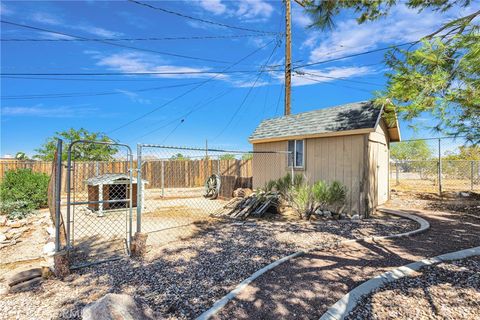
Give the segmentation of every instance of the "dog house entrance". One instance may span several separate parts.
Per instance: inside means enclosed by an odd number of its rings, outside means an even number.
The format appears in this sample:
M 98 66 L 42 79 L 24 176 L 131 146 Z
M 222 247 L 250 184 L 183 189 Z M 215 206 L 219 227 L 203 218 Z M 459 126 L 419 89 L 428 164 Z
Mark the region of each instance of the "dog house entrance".
M 129 198 L 127 194 L 127 184 L 110 184 L 109 187 L 108 195 L 110 200 L 124 200 Z M 110 208 L 113 209 L 127 208 L 127 201 L 123 201 L 121 202 L 114 202 L 110 203 Z M 125 183 L 129 183 L 128 181 Z

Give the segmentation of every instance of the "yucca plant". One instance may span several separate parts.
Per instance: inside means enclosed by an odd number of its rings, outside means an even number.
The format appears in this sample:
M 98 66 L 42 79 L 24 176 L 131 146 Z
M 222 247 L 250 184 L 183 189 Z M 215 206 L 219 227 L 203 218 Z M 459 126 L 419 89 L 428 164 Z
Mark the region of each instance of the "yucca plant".
M 300 218 L 309 219 L 312 214 L 314 213 L 315 209 L 315 200 L 313 196 L 312 189 L 309 185 L 303 185 L 292 189 L 291 193 L 290 200 L 292 207 L 300 214 Z
M 343 205 L 344 205 L 347 194 L 347 190 L 345 186 L 341 183 L 338 181 L 334 181 L 330 184 L 328 193 L 329 195 L 328 200 L 328 204 L 332 207 L 334 212 L 338 212 Z
M 312 187 L 312 192 L 318 209 L 324 210 L 326 209 L 328 204 L 329 204 L 330 194 L 330 190 L 329 186 L 325 181 L 321 180 L 318 180 Z

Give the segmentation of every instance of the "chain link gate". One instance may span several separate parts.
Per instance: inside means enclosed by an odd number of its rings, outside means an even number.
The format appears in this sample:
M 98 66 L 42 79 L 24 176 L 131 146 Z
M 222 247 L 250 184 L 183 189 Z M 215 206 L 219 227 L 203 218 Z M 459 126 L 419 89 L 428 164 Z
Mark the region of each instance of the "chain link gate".
M 81 266 L 121 257 L 130 254 L 130 247 L 133 225 L 132 209 L 136 202 L 136 179 L 133 174 L 133 155 L 129 146 L 124 144 L 81 140 L 72 141 L 68 149 L 68 154 L 66 178 L 67 204 L 66 212 L 67 230 L 67 245 L 71 252 L 73 266 Z M 94 160 L 89 160 L 92 154 L 95 154 Z

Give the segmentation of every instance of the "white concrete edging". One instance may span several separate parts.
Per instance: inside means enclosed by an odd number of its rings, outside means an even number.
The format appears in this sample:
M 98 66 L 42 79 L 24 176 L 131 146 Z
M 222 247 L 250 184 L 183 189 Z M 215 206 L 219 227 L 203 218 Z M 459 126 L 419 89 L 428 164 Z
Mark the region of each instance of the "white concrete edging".
M 345 318 L 356 306 L 362 297 L 371 293 L 375 290 L 384 285 L 402 278 L 410 276 L 423 267 L 443 262 L 462 259 L 474 256 L 480 255 L 480 246 L 472 248 L 449 253 L 426 259 L 412 263 L 406 265 L 384 273 L 365 282 L 355 288 L 345 295 L 327 310 L 320 318 L 320 320 L 340 320 Z
M 307 253 L 311 250 L 297 252 L 282 258 L 260 269 L 244 280 L 230 292 L 219 300 L 216 301 L 212 307 L 204 312 L 195 319 L 197 320 L 206 320 L 208 319 L 217 313 L 229 302 L 237 296 L 252 282 L 263 274 L 279 265 L 303 254 Z M 414 215 L 384 208 L 376 208 L 380 211 L 389 214 L 412 220 L 416 222 L 421 226 L 418 229 L 404 233 L 386 236 L 372 237 L 368 237 L 360 239 L 353 239 L 341 241 L 337 243 L 337 247 L 340 246 L 363 241 L 387 239 L 404 237 L 414 235 L 425 231 L 430 228 L 430 224 L 424 219 Z M 322 248 L 315 248 L 314 251 Z

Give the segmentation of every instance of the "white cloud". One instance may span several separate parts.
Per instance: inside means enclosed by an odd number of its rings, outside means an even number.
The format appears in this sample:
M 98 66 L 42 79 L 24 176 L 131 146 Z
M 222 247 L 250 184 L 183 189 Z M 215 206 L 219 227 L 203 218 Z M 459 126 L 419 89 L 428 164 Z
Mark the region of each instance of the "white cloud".
M 127 53 L 119 53 L 105 56 L 98 54 L 93 54 L 93 58 L 97 59 L 97 65 L 109 68 L 111 70 L 129 73 L 133 72 L 136 73 L 163 72 L 171 73 L 196 72 L 208 71 L 208 68 L 199 68 L 167 64 L 166 62 L 151 55 L 139 53 L 125 52 Z M 192 73 L 190 74 L 163 74 L 153 75 L 154 77 L 167 78 L 208 78 L 213 76 L 213 74 L 198 74 Z M 225 79 L 228 77 L 224 75 L 218 75 L 215 79 Z
M 142 104 L 151 104 L 151 101 L 148 99 L 141 98 L 139 94 L 131 91 L 119 89 L 115 90 L 123 94 L 129 98 L 132 102 Z
M 1 114 L 5 116 L 16 116 L 33 117 L 56 118 L 66 118 L 83 117 L 94 114 L 98 113 L 98 108 L 85 107 L 84 105 L 80 106 L 63 106 L 51 108 L 46 108 L 41 104 L 30 107 L 19 106 L 9 107 L 5 107 L 1 109 Z
M 42 12 L 37 12 L 32 14 L 31 19 L 32 20 L 39 23 L 51 25 L 59 25 L 63 23 L 60 19 L 48 13 Z
M 205 10 L 212 13 L 216 15 L 224 14 L 227 10 L 227 6 L 220 1 L 222 0 L 201 0 L 196 3 L 200 6 Z
M 6 8 L 8 7 L 3 3 L 0 3 L 0 14 L 1 16 L 5 16 L 8 15 L 13 14 L 13 12 L 10 8 Z
M 334 30 L 325 36 L 325 32 L 313 31 L 309 38 L 303 43 L 303 47 L 310 47 L 317 46 L 310 52 L 310 61 L 316 61 L 328 58 L 333 58 L 361 52 L 367 50 L 373 49 L 381 45 L 392 44 L 397 44 L 417 40 L 437 29 L 454 14 L 452 13 L 440 17 L 439 13 L 424 11 L 420 13 L 416 10 L 409 9 L 402 5 L 394 8 L 388 18 L 383 19 L 373 22 L 369 22 L 359 25 L 354 18 L 338 22 Z
M 335 77 L 344 79 L 362 76 L 365 75 L 375 73 L 375 70 L 369 67 L 339 67 L 327 68 L 322 70 L 310 69 L 302 69 L 303 72 L 308 73 L 304 75 L 306 78 L 299 76 L 292 76 L 292 86 L 300 86 L 316 84 L 323 82 L 329 82 L 336 81 Z
M 78 25 L 80 26 L 75 26 L 74 29 L 80 30 L 100 37 L 111 38 L 118 37 L 124 34 L 121 34 L 123 33 L 108 30 L 100 27 L 97 27 L 89 25 Z
M 312 20 L 311 19 L 308 15 L 304 13 L 304 9 L 302 7 L 298 5 L 294 5 L 293 7 L 292 5 L 292 20 L 293 24 L 297 25 L 300 27 L 305 28 L 312 24 Z
M 216 15 L 222 15 L 226 17 L 237 17 L 248 22 L 265 21 L 271 16 L 274 10 L 273 6 L 265 0 L 245 0 L 233 1 L 211 0 L 200 0 L 195 3 L 207 11 Z M 193 22 L 189 24 L 195 27 L 203 27 Z
M 268 19 L 271 15 L 273 11 L 273 7 L 269 3 L 262 0 L 243 0 L 238 2 L 238 7 L 235 13 L 238 16 L 244 19 L 250 20 L 251 19 Z

